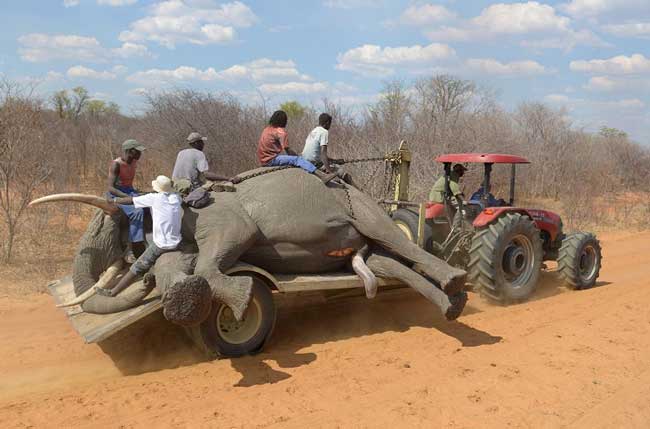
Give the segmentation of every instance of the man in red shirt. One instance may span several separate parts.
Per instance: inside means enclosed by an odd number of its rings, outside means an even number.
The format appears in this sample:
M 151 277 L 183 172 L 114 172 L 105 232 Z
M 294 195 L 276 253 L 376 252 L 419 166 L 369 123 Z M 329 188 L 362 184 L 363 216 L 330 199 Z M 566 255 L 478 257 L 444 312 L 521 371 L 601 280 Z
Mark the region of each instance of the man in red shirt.
M 336 177 L 336 174 L 328 174 L 318 170 L 312 163 L 297 155 L 294 151 L 289 148 L 286 127 L 288 119 L 287 115 L 284 111 L 280 110 L 273 113 L 269 121 L 269 125 L 263 131 L 258 144 L 257 154 L 260 165 L 265 166 L 276 166 L 291 165 L 299 167 L 308 172 L 314 174 L 326 183 Z M 284 151 L 286 155 L 281 154 Z

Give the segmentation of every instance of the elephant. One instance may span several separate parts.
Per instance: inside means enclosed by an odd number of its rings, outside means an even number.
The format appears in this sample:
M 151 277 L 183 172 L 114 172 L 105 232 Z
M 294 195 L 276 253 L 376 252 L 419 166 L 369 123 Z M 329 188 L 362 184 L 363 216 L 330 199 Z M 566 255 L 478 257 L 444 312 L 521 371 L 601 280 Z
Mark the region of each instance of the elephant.
M 374 296 L 377 277 L 394 278 L 413 288 L 436 305 L 448 321 L 460 317 L 468 297 L 464 291 L 466 272 L 448 265 L 411 242 L 395 225 L 383 209 L 368 195 L 344 182 L 334 181 L 327 184 L 300 169 L 264 167 L 240 174 L 234 192 L 210 192 L 212 204 L 200 209 L 184 207 L 182 223 L 182 243 L 178 250 L 161 256 L 150 273 L 115 297 L 92 294 L 93 285 L 111 283 L 110 273 L 119 271 L 127 241 L 128 221 L 119 209 L 101 198 L 76 194 L 56 194 L 33 201 L 32 205 L 54 201 L 78 201 L 99 207 L 80 242 L 73 263 L 73 279 L 75 294 L 83 297 L 81 305 L 85 312 L 106 313 L 119 311 L 138 305 L 156 285 L 162 292 L 163 313 L 168 320 L 184 326 L 196 326 L 206 318 L 214 301 L 228 305 L 237 321 L 241 319 L 251 298 L 253 278 L 226 276 L 227 269 L 238 263 L 246 263 L 274 273 L 313 274 L 343 271 L 351 265 L 363 280 L 368 297 Z

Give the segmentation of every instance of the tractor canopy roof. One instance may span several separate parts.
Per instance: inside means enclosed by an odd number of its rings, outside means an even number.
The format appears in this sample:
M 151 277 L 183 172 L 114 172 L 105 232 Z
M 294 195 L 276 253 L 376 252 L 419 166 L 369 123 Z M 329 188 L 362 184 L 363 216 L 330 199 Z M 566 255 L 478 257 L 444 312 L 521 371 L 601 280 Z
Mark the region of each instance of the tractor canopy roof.
M 437 162 L 446 163 L 483 163 L 506 164 L 527 164 L 531 162 L 526 159 L 519 156 L 504 154 L 493 154 L 471 153 L 462 153 L 460 154 L 450 154 L 442 155 L 435 159 Z

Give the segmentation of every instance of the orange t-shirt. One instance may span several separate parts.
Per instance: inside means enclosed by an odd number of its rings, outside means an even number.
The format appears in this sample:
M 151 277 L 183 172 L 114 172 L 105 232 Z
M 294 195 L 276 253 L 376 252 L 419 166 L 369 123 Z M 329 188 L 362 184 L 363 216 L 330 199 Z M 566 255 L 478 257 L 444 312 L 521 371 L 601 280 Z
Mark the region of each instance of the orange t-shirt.
M 118 163 L 120 167 L 119 172 L 117 179 L 117 185 L 123 187 L 133 187 L 133 182 L 136 172 L 137 160 L 133 159 L 130 165 L 120 157 L 113 161 Z
M 285 149 L 288 147 L 288 137 L 285 128 L 267 126 L 263 131 L 259 140 L 257 151 L 258 161 L 263 167 L 269 163 Z

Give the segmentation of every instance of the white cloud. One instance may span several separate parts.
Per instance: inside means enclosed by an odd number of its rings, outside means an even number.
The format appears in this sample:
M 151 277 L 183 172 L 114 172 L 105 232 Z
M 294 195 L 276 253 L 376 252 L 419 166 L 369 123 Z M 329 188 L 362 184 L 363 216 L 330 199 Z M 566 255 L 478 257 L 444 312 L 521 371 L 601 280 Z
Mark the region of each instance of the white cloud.
M 163 83 L 198 81 L 224 81 L 233 82 L 245 80 L 249 80 L 257 84 L 264 83 L 268 84 L 291 81 L 298 82 L 308 82 L 312 79 L 307 75 L 299 72 L 294 62 L 289 60 L 274 60 L 266 58 L 261 58 L 248 63 L 234 65 L 222 71 L 218 71 L 213 68 L 202 70 L 187 66 L 182 66 L 172 70 L 155 69 L 139 72 L 129 76 L 126 80 L 146 86 L 151 86 Z
M 587 90 L 595 92 L 625 92 L 633 94 L 644 93 L 650 93 L 650 78 L 646 78 L 642 77 L 638 78 L 630 78 L 629 76 L 621 77 L 599 76 L 593 76 L 584 87 Z
M 606 14 L 610 14 L 614 12 L 632 12 L 636 11 L 643 12 L 648 12 L 648 4 L 647 0 L 573 0 L 560 6 L 561 10 L 576 18 L 591 18 Z
M 602 27 L 603 30 L 609 33 L 619 37 L 634 37 L 646 39 L 650 39 L 650 22 L 638 22 L 634 23 L 630 23 L 613 25 L 606 25 Z
M 70 60 L 90 62 L 103 62 L 115 57 L 127 58 L 139 56 L 148 56 L 149 52 L 145 46 L 131 43 L 124 43 L 121 48 L 110 49 L 104 48 L 96 38 L 74 35 L 53 35 L 38 33 L 32 33 L 19 37 L 18 41 L 20 45 L 19 52 L 22 59 L 29 62 L 44 62 L 54 60 Z
M 200 81 L 211 81 L 218 80 L 220 77 L 217 71 L 212 67 L 202 70 L 193 67 L 185 66 L 181 66 L 173 70 L 159 69 L 152 69 L 135 73 L 127 77 L 127 81 L 147 86 L 154 86 L 160 84 L 177 82 Z
M 72 7 L 78 6 L 80 2 L 80 0 L 64 0 L 63 2 L 63 6 L 67 8 Z
M 573 61 L 570 64 L 570 69 L 575 72 L 580 72 L 596 74 L 621 75 L 650 73 L 650 60 L 641 54 L 635 54 L 630 57 L 621 55 L 607 59 L 597 59 L 586 61 L 585 60 Z
M 139 0 L 97 0 L 98 5 L 106 5 L 115 7 L 120 6 L 132 5 L 134 4 Z
M 465 21 L 456 26 L 445 26 L 429 30 L 424 33 L 432 40 L 439 41 L 481 41 L 504 37 L 519 38 L 534 35 L 535 39 L 522 41 L 521 45 L 526 47 L 541 48 L 572 49 L 575 45 L 606 46 L 604 42 L 589 30 L 574 30 L 571 26 L 571 19 L 565 16 L 559 15 L 552 6 L 533 1 L 524 3 L 494 4 L 482 10 L 480 15 Z
M 565 104 L 569 103 L 570 100 L 568 96 L 561 94 L 550 94 L 546 96 L 545 95 L 544 100 L 547 102 L 553 104 Z
M 455 56 L 455 51 L 447 45 L 435 43 L 425 46 L 416 45 L 412 46 L 388 47 L 383 48 L 377 45 L 364 45 L 347 51 L 337 56 L 338 62 L 336 69 L 350 71 L 366 75 L 372 75 L 387 76 L 395 72 L 395 66 L 400 65 L 404 65 L 425 64 L 448 59 Z
M 310 83 L 302 82 L 286 82 L 284 83 L 264 84 L 258 87 L 260 91 L 267 94 L 312 94 L 325 92 L 328 88 L 328 84 L 321 82 L 314 82 Z
M 113 80 L 117 78 L 117 76 L 115 73 L 107 71 L 97 71 L 93 69 L 78 65 L 68 69 L 67 74 L 68 78 L 73 79 L 86 79 L 109 80 Z
M 423 4 L 419 5 L 413 5 L 404 10 L 401 16 L 400 20 L 403 24 L 419 26 L 423 26 L 440 22 L 447 21 L 456 17 L 455 13 L 440 5 L 428 4 Z
M 121 47 L 112 49 L 112 53 L 117 56 L 122 58 L 143 57 L 148 57 L 152 56 L 148 49 L 145 45 L 137 44 L 129 42 L 124 42 Z
M 518 61 L 507 63 L 502 63 L 494 59 L 468 59 L 466 63 L 469 68 L 482 73 L 496 75 L 508 75 L 506 76 L 521 75 L 525 76 L 546 74 L 550 72 L 544 66 L 532 60 Z
M 368 7 L 378 7 L 383 6 L 386 0 L 326 0 L 322 3 L 327 7 L 332 8 L 346 9 L 350 9 Z
M 231 42 L 236 38 L 235 28 L 242 28 L 249 27 L 257 21 L 257 17 L 248 6 L 239 1 L 219 5 L 212 0 L 166 0 L 152 6 L 149 10 L 149 15 L 130 24 L 130 29 L 121 33 L 119 37 L 122 42 L 141 42 L 147 40 L 156 42 L 169 48 L 173 48 L 178 44 L 188 43 L 200 45 Z

